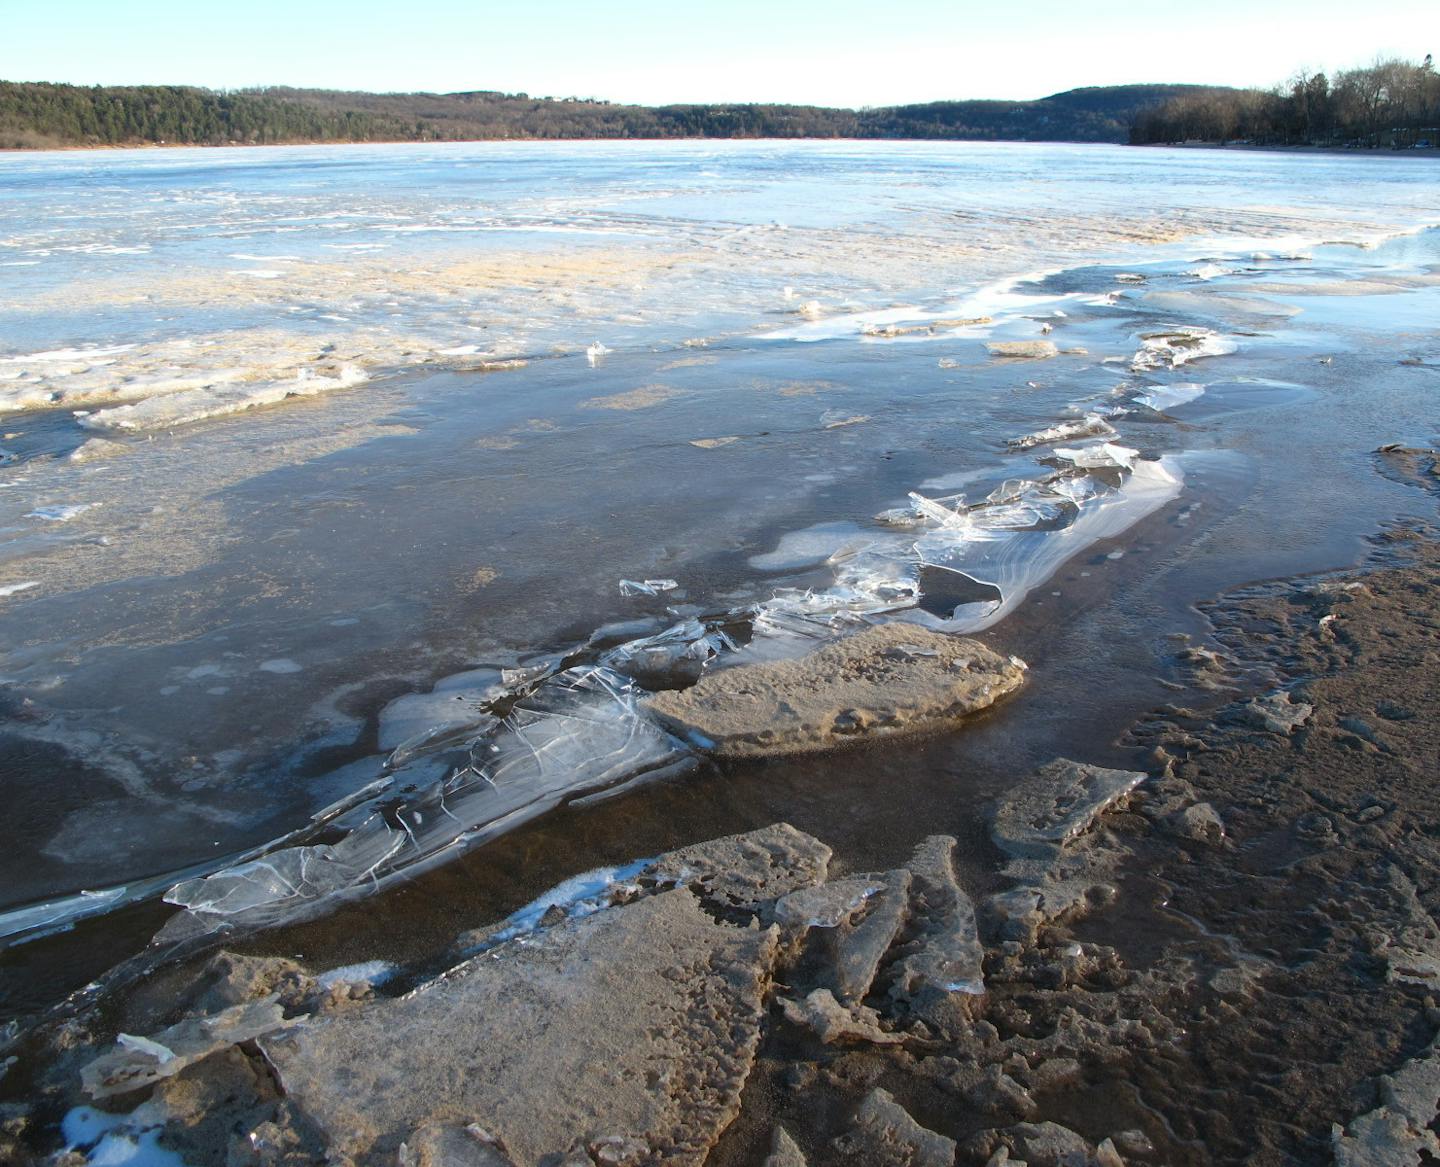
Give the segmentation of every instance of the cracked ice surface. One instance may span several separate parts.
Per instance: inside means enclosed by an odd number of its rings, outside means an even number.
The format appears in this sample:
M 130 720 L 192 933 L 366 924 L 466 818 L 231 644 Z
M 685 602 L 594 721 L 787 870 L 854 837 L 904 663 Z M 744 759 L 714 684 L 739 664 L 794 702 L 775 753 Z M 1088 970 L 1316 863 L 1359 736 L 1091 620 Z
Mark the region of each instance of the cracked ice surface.
M 1039 478 L 1009 479 L 978 503 L 967 504 L 963 495 L 938 500 L 911 492 L 911 505 L 882 513 L 870 543 L 851 539 L 828 561 L 835 573 L 833 586 L 811 590 L 781 589 L 754 611 L 754 638 L 744 652 L 725 661 L 772 659 L 794 654 L 886 617 L 920 623 L 940 631 L 966 633 L 987 628 L 1002 619 L 1066 560 L 1101 539 L 1114 537 L 1179 495 L 1184 478 L 1177 460 L 1145 461 L 1131 448 L 1103 442 L 1088 446 L 1053 450 L 1048 460 L 1055 469 Z M 940 609 L 925 605 L 927 591 L 964 593 L 968 588 L 977 598 Z M 948 579 L 954 588 L 937 586 Z
M 637 706 L 638 690 L 625 678 L 605 667 L 577 667 L 555 674 L 518 701 L 500 724 L 450 752 L 457 758 L 436 777 L 416 783 L 416 771 L 433 772 L 434 756 L 423 756 L 395 770 L 373 800 L 346 818 L 359 821 L 339 841 L 287 848 L 176 886 L 164 898 L 187 909 L 167 923 L 157 938 L 164 943 L 221 931 L 248 930 L 306 917 L 323 904 L 366 893 L 395 878 L 433 865 L 459 848 L 490 838 L 562 803 L 674 770 L 692 760 L 687 748 L 654 724 Z

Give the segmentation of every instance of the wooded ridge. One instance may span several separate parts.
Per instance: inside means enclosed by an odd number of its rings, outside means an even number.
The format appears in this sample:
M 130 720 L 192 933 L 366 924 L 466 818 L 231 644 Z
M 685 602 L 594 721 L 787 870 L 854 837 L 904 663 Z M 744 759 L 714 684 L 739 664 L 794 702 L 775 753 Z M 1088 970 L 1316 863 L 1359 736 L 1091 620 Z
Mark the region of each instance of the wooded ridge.
M 859 110 L 775 104 L 692 104 L 649 107 L 578 98 L 542 98 L 493 92 L 385 94 L 276 87 L 230 91 L 174 86 L 97 87 L 0 81 L 0 148 L 165 144 L 213 145 L 324 142 L 441 141 L 512 139 L 719 138 L 869 138 L 1124 142 L 1139 111 L 1209 88 L 1184 85 L 1132 85 L 1078 89 L 1031 101 L 952 101 Z

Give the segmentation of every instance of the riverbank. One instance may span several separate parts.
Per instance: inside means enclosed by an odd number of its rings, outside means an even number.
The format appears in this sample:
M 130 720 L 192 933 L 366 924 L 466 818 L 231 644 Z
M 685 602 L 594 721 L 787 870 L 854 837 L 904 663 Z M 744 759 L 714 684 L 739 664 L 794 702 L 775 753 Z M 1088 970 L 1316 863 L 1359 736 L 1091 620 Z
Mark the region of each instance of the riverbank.
M 783 825 L 696 846 L 567 884 L 502 925 L 455 937 L 451 973 L 358 966 L 325 975 L 283 958 L 221 956 L 167 972 L 34 1040 L 0 1083 L 10 1156 L 20 1163 L 51 1153 L 62 1114 L 74 1164 L 135 1144 L 164 1161 L 312 1163 L 339 1152 L 354 1162 L 579 1163 L 1003 1163 L 1007 1152 L 1032 1164 L 1377 1163 L 1385 1153 L 1433 1151 L 1440 953 L 1432 766 L 1440 723 L 1440 548 L 1434 527 L 1413 520 L 1381 531 L 1362 569 L 1241 588 L 1204 607 L 1209 634 L 1173 636 L 1176 698 L 1137 721 L 1123 742 L 1143 769 L 1124 771 L 1063 762 L 1015 782 L 984 815 L 989 879 L 972 882 L 953 839 L 928 838 L 901 868 L 871 873 L 844 870 L 821 840 Z M 1380 473 L 1440 494 L 1435 451 L 1392 447 L 1375 456 Z

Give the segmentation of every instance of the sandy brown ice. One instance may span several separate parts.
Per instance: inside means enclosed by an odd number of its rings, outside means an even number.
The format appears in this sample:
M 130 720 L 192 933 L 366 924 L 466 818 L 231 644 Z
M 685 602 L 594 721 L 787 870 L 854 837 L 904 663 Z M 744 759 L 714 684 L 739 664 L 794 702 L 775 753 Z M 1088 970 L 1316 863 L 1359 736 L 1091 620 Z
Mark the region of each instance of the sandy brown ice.
M 485 953 L 404 999 L 377 1002 L 359 1011 L 313 1019 L 263 1047 L 283 1089 L 303 1114 L 325 1134 L 329 1148 L 361 1163 L 394 1164 L 400 1146 L 425 1128 L 481 1124 L 520 1166 L 580 1147 L 636 1143 L 654 1164 L 699 1164 L 735 1113 L 760 1031 L 762 1002 L 776 948 L 775 929 L 733 927 L 713 921 L 690 891 L 677 888 Z
M 809 752 L 832 748 L 860 736 L 922 732 L 983 709 L 1020 686 L 1026 667 L 1017 658 L 1001 656 L 975 640 L 936 633 L 906 622 L 874 626 L 795 660 L 740 666 L 707 675 L 689 690 L 659 693 L 648 701 L 649 709 L 674 730 L 692 740 L 707 740 L 719 756 L 751 757 Z

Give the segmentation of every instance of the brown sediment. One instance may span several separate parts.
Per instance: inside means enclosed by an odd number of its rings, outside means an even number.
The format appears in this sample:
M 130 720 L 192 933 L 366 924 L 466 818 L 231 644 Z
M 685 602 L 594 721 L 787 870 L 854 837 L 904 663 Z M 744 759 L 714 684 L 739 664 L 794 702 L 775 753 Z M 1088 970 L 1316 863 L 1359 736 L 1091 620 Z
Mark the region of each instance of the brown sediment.
M 1059 350 L 1054 342 L 1046 340 L 1028 340 L 1024 341 L 1005 341 L 987 342 L 985 346 L 988 352 L 993 356 L 1011 359 L 1047 359 L 1058 355 Z
M 586 399 L 580 403 L 579 408 L 628 411 L 652 407 L 682 395 L 681 391 L 663 384 L 652 384 L 616 394 Z
M 1434 784 L 1440 745 L 1440 544 L 1430 528 L 1399 525 L 1377 537 L 1374 561 L 1362 572 L 1245 588 L 1206 607 L 1220 652 L 1188 653 L 1203 670 L 1193 704 L 1156 710 L 1129 734 L 1151 775 L 1126 810 L 1105 812 L 1067 853 L 1087 893 L 1063 900 L 1061 913 L 1006 932 L 1006 892 L 985 905 L 986 1001 L 970 1028 L 931 1048 L 828 1047 L 794 1029 L 774 1032 L 763 1048 L 742 1117 L 713 1162 L 740 1165 L 780 1126 L 814 1162 L 836 1161 L 866 1090 L 881 1084 L 920 1121 L 958 1142 L 957 1164 L 984 1164 L 1003 1151 L 1033 1162 L 1205 1164 L 1425 1162 L 1436 1150 L 1432 1124 L 1440 1101 L 1436 993 L 1440 985 L 1440 852 Z M 1379 455 L 1389 472 L 1437 491 L 1433 450 L 1393 448 Z M 1297 716 L 1270 723 L 1252 710 L 1276 693 Z M 1219 667 L 1240 695 L 1219 709 L 1208 695 Z

